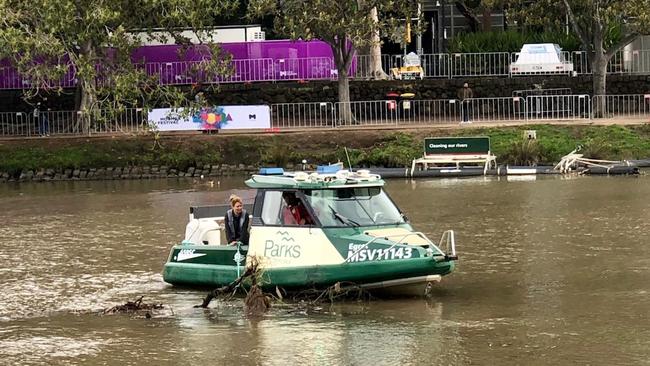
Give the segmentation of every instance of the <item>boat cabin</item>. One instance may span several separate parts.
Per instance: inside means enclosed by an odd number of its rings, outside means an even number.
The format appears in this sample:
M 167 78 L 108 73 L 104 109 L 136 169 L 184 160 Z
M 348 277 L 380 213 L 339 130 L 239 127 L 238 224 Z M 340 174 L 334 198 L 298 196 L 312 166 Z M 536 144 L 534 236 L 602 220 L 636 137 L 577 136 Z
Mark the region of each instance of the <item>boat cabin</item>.
M 254 204 L 247 204 L 243 206 L 250 216 L 252 225 L 251 230 L 256 227 L 317 228 L 345 228 L 406 225 L 405 217 L 382 188 L 385 182 L 380 177 L 363 170 L 355 173 L 351 173 L 343 170 L 335 173 L 285 173 L 281 170 L 262 169 L 260 174 L 254 176 L 245 183 L 252 188 L 258 188 Z M 213 245 L 227 245 L 224 233 L 223 217 L 230 207 L 227 205 L 217 206 L 191 207 L 189 221 L 186 229 L 185 242 L 194 244 Z

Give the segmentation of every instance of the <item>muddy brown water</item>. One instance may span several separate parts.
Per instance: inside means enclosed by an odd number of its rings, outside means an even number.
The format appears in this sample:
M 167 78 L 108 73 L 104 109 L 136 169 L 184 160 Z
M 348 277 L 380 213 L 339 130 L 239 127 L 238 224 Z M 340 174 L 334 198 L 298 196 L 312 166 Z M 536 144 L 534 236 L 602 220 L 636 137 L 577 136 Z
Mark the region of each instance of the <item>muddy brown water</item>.
M 0 185 L 0 365 L 256 365 L 422 365 L 468 365 L 650 364 L 650 175 L 635 177 L 549 177 L 530 179 L 480 178 L 406 181 L 390 180 L 386 189 L 408 215 L 416 228 L 437 239 L 444 229 L 455 229 L 460 260 L 456 272 L 442 280 L 432 299 L 405 299 L 336 303 L 315 314 L 292 312 L 290 307 L 276 305 L 262 320 L 245 319 L 240 301 L 213 302 L 208 310 L 191 308 L 202 301 L 204 291 L 171 287 L 163 282 L 160 273 L 171 245 L 182 238 L 190 204 L 223 204 L 230 192 L 253 198 L 240 179 L 224 179 L 213 187 L 187 180 L 80 182 Z M 149 302 L 163 302 L 167 308 L 150 319 L 125 315 L 99 316 L 99 310 L 142 296 Z

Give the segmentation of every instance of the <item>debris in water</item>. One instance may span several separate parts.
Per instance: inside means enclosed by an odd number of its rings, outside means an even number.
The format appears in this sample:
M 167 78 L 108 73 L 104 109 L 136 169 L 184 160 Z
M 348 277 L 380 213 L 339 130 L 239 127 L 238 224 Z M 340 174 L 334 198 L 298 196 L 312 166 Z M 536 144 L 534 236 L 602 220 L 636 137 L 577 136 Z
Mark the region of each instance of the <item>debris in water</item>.
M 117 305 L 111 308 L 107 309 L 102 312 L 104 314 L 130 313 L 145 311 L 145 317 L 148 319 L 152 317 L 150 310 L 157 310 L 165 308 L 162 303 L 156 304 L 157 303 L 151 304 L 145 303 L 142 301 L 144 296 L 142 296 L 133 302 L 129 301 L 122 305 Z
M 260 287 L 254 284 L 251 288 L 246 297 L 244 302 L 245 306 L 246 315 L 250 317 L 260 316 L 266 312 L 271 307 L 269 297 L 264 294 Z
M 245 302 L 247 309 L 252 309 L 257 310 L 264 308 L 264 311 L 270 307 L 270 303 L 268 299 L 257 285 L 262 275 L 262 271 L 259 267 L 259 263 L 254 256 L 252 257 L 249 265 L 244 273 L 234 281 L 227 285 L 216 289 L 208 293 L 201 304 L 193 306 L 196 308 L 206 308 L 213 299 L 220 296 L 225 295 L 231 296 L 235 294 L 238 288 L 240 288 L 243 281 L 250 279 L 251 283 L 251 288 L 248 294 Z M 265 305 L 253 303 L 265 299 Z

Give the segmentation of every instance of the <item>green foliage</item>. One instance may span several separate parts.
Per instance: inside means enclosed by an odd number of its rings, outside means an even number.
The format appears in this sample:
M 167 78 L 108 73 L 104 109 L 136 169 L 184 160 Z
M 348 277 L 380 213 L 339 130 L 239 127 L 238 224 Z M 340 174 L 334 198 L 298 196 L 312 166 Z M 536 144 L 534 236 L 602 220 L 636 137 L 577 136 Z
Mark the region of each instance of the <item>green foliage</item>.
M 56 169 L 162 165 L 182 170 L 192 166 L 228 164 L 267 165 L 271 163 L 284 166 L 290 162 L 298 165 L 302 159 L 307 159 L 310 164 L 323 164 L 341 161 L 348 165 L 344 150 L 340 143 L 349 144 L 348 153 L 353 167 L 401 167 L 410 166 L 412 159 L 423 155 L 423 137 L 434 136 L 490 136 L 492 150 L 499 164 L 522 165 L 554 165 L 559 159 L 579 146 L 587 157 L 610 160 L 650 158 L 650 125 L 629 126 L 582 126 L 530 125 L 513 127 L 499 127 L 413 132 L 386 132 L 362 141 L 356 138 L 344 143 L 349 136 L 341 136 L 337 142 L 322 137 L 309 141 L 306 135 L 291 134 L 272 136 L 235 136 L 180 140 L 169 138 L 164 139 L 153 150 L 150 138 L 142 137 L 130 139 L 102 140 L 80 143 L 73 141 L 63 146 L 45 146 L 29 143 L 0 146 L 0 170 L 14 174 L 26 169 L 52 168 Z M 522 139 L 525 130 L 537 130 L 537 140 L 527 141 Z M 296 145 L 296 138 L 306 143 Z
M 274 165 L 278 167 L 286 167 L 292 156 L 292 149 L 290 145 L 274 136 L 271 140 L 270 143 L 262 154 L 262 161 L 265 165 L 270 164 Z
M 561 31 L 555 32 L 548 31 L 542 32 L 493 31 L 495 32 L 464 33 L 454 37 L 449 44 L 449 51 L 453 53 L 503 52 L 519 52 L 524 44 L 531 43 L 557 43 L 565 51 L 574 51 L 580 49 L 580 42 L 578 38 L 571 34 L 567 35 Z
M 260 143 L 256 138 L 248 136 L 237 136 L 228 139 L 228 143 L 222 146 L 222 153 L 224 157 L 228 157 L 227 163 L 232 164 L 249 164 L 252 162 L 259 162 L 261 159 L 261 147 Z
M 410 165 L 413 158 L 422 155 L 422 142 L 416 142 L 413 136 L 403 133 L 396 133 L 387 136 L 372 147 L 372 148 L 354 151 L 351 155 L 351 160 L 354 166 L 366 166 L 401 167 Z
M 596 159 L 604 159 L 609 156 L 611 156 L 611 145 L 606 141 L 602 139 L 598 138 L 599 139 L 590 139 L 586 141 L 584 145 L 581 146 L 579 153 L 583 154 L 585 158 Z
M 510 146 L 505 155 L 500 158 L 510 162 L 514 165 L 523 166 L 537 166 L 542 156 L 540 145 L 537 140 L 529 139 L 526 139 L 517 141 Z

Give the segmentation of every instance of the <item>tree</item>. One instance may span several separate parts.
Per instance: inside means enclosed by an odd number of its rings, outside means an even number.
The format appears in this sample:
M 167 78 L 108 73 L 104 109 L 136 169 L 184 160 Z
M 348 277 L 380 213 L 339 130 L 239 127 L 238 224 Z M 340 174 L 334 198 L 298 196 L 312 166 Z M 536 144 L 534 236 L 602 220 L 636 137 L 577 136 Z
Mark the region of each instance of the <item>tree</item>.
M 275 15 L 275 27 L 279 33 L 284 34 L 293 39 L 320 39 L 329 44 L 332 50 L 338 74 L 338 92 L 340 104 L 339 117 L 342 122 L 352 122 L 352 115 L 350 106 L 349 83 L 349 71 L 356 49 L 371 45 L 379 41 L 375 36 L 377 32 L 392 32 L 399 25 L 411 20 L 417 11 L 418 0 L 335 0 L 250 0 L 249 9 L 252 17 L 271 14 Z M 373 17 L 374 8 L 377 13 L 377 18 Z
M 540 0 L 531 2 L 530 0 L 505 0 L 510 19 L 520 20 L 522 26 L 540 29 L 561 29 L 567 17 L 573 31 L 580 41 L 581 48 L 588 56 L 593 75 L 592 89 L 594 95 L 606 95 L 606 80 L 608 63 L 621 49 L 643 34 L 648 34 L 648 28 L 650 24 L 650 5 L 647 0 L 563 0 L 559 2 L 551 0 Z M 598 101 L 593 107 L 595 115 L 603 115 L 605 104 Z
M 606 81 L 607 65 L 614 55 L 644 32 L 647 32 L 650 25 L 650 7 L 647 0 L 563 0 L 572 28 L 580 39 L 584 50 L 589 54 L 593 75 L 593 94 L 598 95 L 606 95 Z
M 384 72 L 382 65 L 381 50 L 380 29 L 375 29 L 372 35 L 371 43 L 369 46 L 369 50 L 370 74 L 374 80 L 384 80 L 388 79 L 388 75 Z M 379 21 L 377 9 L 375 6 L 370 12 L 370 16 L 372 20 L 378 23 Z
M 156 78 L 147 77 L 144 66 L 131 58 L 131 51 L 142 42 L 132 31 L 137 29 L 154 39 L 153 27 L 167 29 L 172 36 L 180 41 L 188 41 L 180 36 L 179 27 L 193 29 L 200 39 L 207 39 L 201 30 L 213 23 L 215 18 L 237 6 L 237 0 L 95 0 L 91 1 L 75 0 L 0 0 L 0 14 L 4 14 L 0 22 L 0 58 L 8 59 L 29 82 L 29 88 L 24 92 L 27 99 L 37 96 L 44 91 L 62 93 L 63 89 L 54 82 L 73 73 L 77 81 L 77 106 L 82 115 L 104 108 L 123 108 L 127 106 L 145 107 L 157 103 L 182 104 L 186 95 L 176 88 L 162 87 Z M 206 60 L 200 64 L 206 73 L 213 74 L 226 71 L 227 62 L 214 45 L 207 44 L 202 48 Z M 83 130 L 90 127 L 87 122 Z

